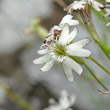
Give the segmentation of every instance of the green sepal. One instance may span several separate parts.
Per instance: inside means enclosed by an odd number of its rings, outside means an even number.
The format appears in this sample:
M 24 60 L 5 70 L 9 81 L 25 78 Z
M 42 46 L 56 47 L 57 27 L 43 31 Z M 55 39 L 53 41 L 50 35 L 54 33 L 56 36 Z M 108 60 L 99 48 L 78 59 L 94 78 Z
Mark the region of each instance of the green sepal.
M 78 63 L 82 65 L 85 65 L 85 60 L 79 57 L 74 56 L 70 56 L 70 58 L 71 58 Z

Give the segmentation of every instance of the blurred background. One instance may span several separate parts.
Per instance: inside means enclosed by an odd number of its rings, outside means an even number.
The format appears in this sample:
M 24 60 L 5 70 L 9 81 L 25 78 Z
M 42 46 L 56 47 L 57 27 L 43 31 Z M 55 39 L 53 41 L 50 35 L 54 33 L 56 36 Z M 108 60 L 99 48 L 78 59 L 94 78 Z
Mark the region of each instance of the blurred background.
M 48 106 L 48 99 L 52 97 L 58 100 L 59 95 L 62 90 L 66 90 L 70 95 L 73 94 L 76 96 L 76 101 L 73 106 L 74 110 L 110 110 L 110 95 L 101 95 L 97 93 L 97 89 L 103 90 L 97 82 L 90 76 L 88 71 L 84 68 L 83 76 L 78 76 L 74 71 L 75 82 L 73 83 L 68 82 L 62 70 L 56 66 L 55 66 L 49 71 L 45 73 L 40 72 L 40 68 L 44 65 L 34 65 L 32 61 L 40 56 L 37 53 L 37 52 L 42 44 L 42 40 L 37 33 L 32 34 L 28 36 L 25 29 L 29 27 L 29 23 L 34 20 L 38 17 L 40 17 L 42 21 L 41 22 L 44 27 L 48 30 L 54 25 L 57 25 L 66 13 L 59 5 L 52 0 L 0 0 L 0 110 L 29 110 L 24 106 L 28 107 L 27 102 L 31 106 L 37 110 L 41 110 Z M 110 68 L 109 63 L 106 57 L 103 53 L 94 42 L 91 38 L 92 43 L 85 47 L 92 51 L 92 56 L 98 61 L 109 69 Z M 93 17 L 97 31 L 101 37 L 102 40 L 104 40 L 103 35 L 108 36 L 107 40 L 109 40 L 110 31 L 109 33 L 110 28 L 106 29 L 105 25 L 106 23 L 101 21 L 96 15 L 96 13 L 93 13 Z M 105 83 L 108 88 L 110 88 L 110 83 L 109 76 L 95 64 L 89 60 L 87 60 L 87 64 L 91 67 L 100 79 Z M 89 33 L 87 32 L 85 28 L 80 25 L 79 28 L 79 33 L 76 39 L 78 40 L 86 37 L 90 37 Z M 65 0 L 66 3 L 69 4 L 73 1 L 71 0 Z M 23 100 L 25 101 L 21 101 L 21 97 Z

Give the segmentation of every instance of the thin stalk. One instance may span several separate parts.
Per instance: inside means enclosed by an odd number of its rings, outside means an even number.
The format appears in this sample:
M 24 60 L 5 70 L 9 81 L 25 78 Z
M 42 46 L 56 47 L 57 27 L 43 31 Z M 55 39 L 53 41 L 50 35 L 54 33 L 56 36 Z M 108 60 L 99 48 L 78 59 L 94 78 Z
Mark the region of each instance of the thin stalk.
M 89 25 L 87 24 L 85 25 L 91 36 L 96 43 L 100 42 L 100 38 L 97 33 L 95 29 L 94 30 L 94 25 L 93 24 Z
M 80 11 L 80 14 L 82 18 L 85 23 L 85 25 L 87 29 L 96 43 L 98 44 L 101 49 L 110 61 L 110 57 L 106 51 L 102 46 L 100 40 L 100 38 L 96 31 L 92 18 L 92 16 L 89 5 L 86 5 L 85 11 Z
M 30 106 L 27 102 L 17 95 L 9 88 L 4 88 L 6 93 L 9 98 L 15 102 L 21 107 L 25 110 L 36 110 Z
M 53 0 L 63 8 L 67 7 L 67 4 L 62 0 Z
M 92 37 L 101 49 L 109 60 L 110 60 L 110 57 L 106 51 L 102 46 L 100 40 L 100 38 L 97 33 L 92 27 L 93 26 L 87 26 L 86 24 L 86 26 Z
M 92 60 L 92 61 L 105 71 L 109 76 L 110 74 L 110 72 L 99 63 L 93 58 L 91 56 L 87 58 L 91 60 Z
M 62 0 L 54 0 L 59 6 L 65 9 L 68 5 Z M 81 19 L 77 16 L 77 15 L 73 10 L 72 16 L 73 14 L 73 17 L 77 20 L 83 25 L 84 25 L 84 24 Z
M 99 41 L 98 44 L 105 54 L 110 61 L 110 56 L 109 55 L 103 47 Z
M 45 40 L 45 36 L 48 35 L 48 30 L 46 28 L 39 24 L 39 25 L 34 28 L 35 31 L 37 35 L 39 35 L 40 38 L 44 40 Z
M 88 70 L 90 73 L 96 80 L 105 90 L 110 91 L 108 89 L 97 77 L 87 65 L 86 63 L 85 66 Z

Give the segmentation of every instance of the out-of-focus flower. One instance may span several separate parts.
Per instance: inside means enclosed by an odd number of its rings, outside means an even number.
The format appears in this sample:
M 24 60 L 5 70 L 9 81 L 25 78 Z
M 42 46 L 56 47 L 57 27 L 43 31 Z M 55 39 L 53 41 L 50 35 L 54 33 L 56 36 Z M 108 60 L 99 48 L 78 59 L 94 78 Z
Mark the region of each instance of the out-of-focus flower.
M 75 1 L 69 5 L 65 10 L 67 11 L 68 9 L 68 13 L 72 13 L 73 10 L 78 10 L 86 8 L 85 7 L 86 2 L 84 1 Z
M 110 4 L 106 4 L 105 6 L 105 10 L 106 14 L 103 16 L 106 17 L 110 16 Z M 109 22 L 105 25 L 108 26 L 110 25 L 110 21 L 107 21 Z
M 110 16 L 110 9 L 109 8 L 105 8 L 106 14 L 105 13 L 104 17 Z
M 104 8 L 104 5 L 102 3 L 98 2 L 95 0 L 84 0 L 82 1 L 87 1 L 87 3 L 93 7 L 98 11 L 101 11 L 101 8 Z
M 106 3 L 110 3 L 110 0 L 106 0 Z
M 84 9 L 86 4 L 88 4 L 95 8 L 97 11 L 101 11 L 101 8 L 104 8 L 104 5 L 94 0 L 82 0 L 78 1 L 75 1 L 71 4 L 65 9 L 67 11 L 68 9 L 68 13 L 72 13 L 73 10 L 80 10 Z
M 59 99 L 57 103 L 53 98 L 49 100 L 50 106 L 49 104 L 48 108 L 43 109 L 46 110 L 73 110 L 69 107 L 72 107 L 74 105 L 76 98 L 74 95 L 69 96 L 67 92 L 65 91 L 66 90 L 62 91 Z
M 109 22 L 105 25 L 108 26 L 110 25 L 110 22 Z
M 87 45 L 89 42 L 90 44 L 90 39 L 87 38 L 76 42 L 74 41 L 73 41 L 76 36 L 78 32 L 78 29 L 75 27 L 71 33 L 69 33 L 69 25 L 67 24 L 65 24 L 62 30 L 61 34 L 58 34 L 55 39 L 51 41 L 52 42 L 47 45 L 47 46 L 37 52 L 40 54 L 45 56 L 43 56 L 33 61 L 35 65 L 36 64 L 41 64 L 46 63 L 41 69 L 41 71 L 46 72 L 51 69 L 52 66 L 57 63 L 60 63 L 66 75 L 68 80 L 71 82 L 73 82 L 74 79 L 73 78 L 72 70 L 76 71 L 80 76 L 83 70 L 81 66 L 75 61 L 71 58 L 72 56 L 81 57 L 87 57 L 91 55 L 91 52 L 88 50 L 82 48 Z

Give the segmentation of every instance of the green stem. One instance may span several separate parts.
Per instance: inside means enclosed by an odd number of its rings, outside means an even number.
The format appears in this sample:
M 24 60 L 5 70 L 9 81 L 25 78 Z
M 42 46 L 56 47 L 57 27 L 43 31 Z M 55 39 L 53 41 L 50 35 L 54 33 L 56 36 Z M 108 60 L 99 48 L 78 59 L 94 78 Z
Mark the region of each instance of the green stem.
M 63 8 L 67 7 L 68 5 L 62 0 L 53 0 Z
M 110 57 L 106 51 L 102 46 L 100 40 L 100 38 L 94 28 L 91 27 L 93 26 L 86 26 L 92 37 L 99 46 L 104 53 L 110 61 Z
M 86 5 L 85 11 L 80 12 L 80 14 L 82 18 L 85 23 L 85 25 L 87 29 L 90 33 L 95 42 L 96 42 L 104 53 L 110 61 L 110 57 L 106 51 L 102 46 L 100 40 L 100 38 L 96 31 L 92 18 L 92 16 L 89 5 Z
M 110 56 L 109 55 L 106 51 L 101 44 L 101 42 L 98 42 L 98 44 L 105 54 L 110 61 Z
M 110 91 L 108 89 L 97 77 L 87 65 L 86 63 L 85 66 L 88 70 L 90 73 L 96 80 L 105 90 Z
M 88 59 L 92 60 L 92 61 L 105 71 L 106 73 L 110 75 L 110 72 L 99 63 L 93 58 L 90 56 L 89 55 Z
M 95 29 L 94 30 L 94 25 L 93 24 L 89 25 L 87 24 L 85 25 L 87 29 L 90 33 L 91 37 L 93 38 L 96 43 L 100 42 L 100 38 L 97 33 Z
M 8 97 L 15 102 L 21 107 L 25 110 L 33 110 L 35 109 L 31 107 L 27 102 L 17 95 L 9 88 L 4 88 L 6 92 Z
M 40 25 L 37 25 L 34 29 L 37 35 L 39 35 L 40 38 L 44 40 L 45 40 L 45 38 L 48 34 L 48 30 L 46 28 L 39 24 Z

